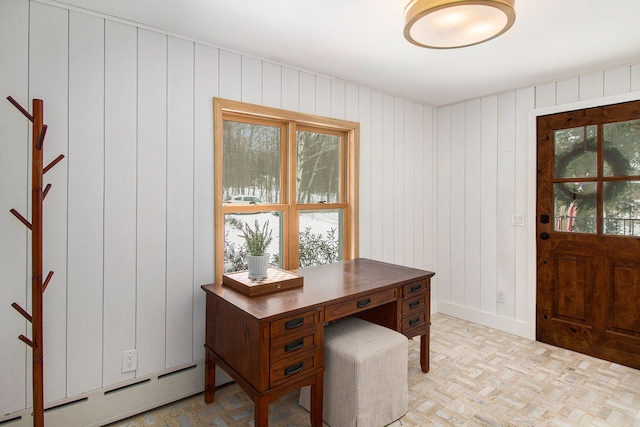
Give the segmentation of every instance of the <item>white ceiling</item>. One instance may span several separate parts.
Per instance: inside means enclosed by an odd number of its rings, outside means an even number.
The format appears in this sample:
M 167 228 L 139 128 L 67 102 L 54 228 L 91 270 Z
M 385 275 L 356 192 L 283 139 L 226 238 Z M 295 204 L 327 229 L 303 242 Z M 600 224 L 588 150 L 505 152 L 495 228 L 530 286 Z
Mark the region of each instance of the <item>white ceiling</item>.
M 58 2 L 128 20 L 218 47 L 409 98 L 438 106 L 521 87 L 570 77 L 592 71 L 640 61 L 640 0 L 516 0 L 516 23 L 505 35 L 483 44 L 454 50 L 430 50 L 413 46 L 403 38 L 403 13 L 407 0 L 59 0 Z

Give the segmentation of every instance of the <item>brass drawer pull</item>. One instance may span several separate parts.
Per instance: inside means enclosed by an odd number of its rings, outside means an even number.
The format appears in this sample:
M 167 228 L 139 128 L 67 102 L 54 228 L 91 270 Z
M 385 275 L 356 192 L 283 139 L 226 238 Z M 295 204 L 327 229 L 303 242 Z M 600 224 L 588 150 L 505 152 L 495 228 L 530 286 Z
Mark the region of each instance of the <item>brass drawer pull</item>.
M 371 303 L 371 298 L 367 298 L 367 299 L 360 301 L 357 303 L 357 307 L 359 308 L 363 308 L 367 306 Z
M 409 326 L 412 326 L 416 324 L 420 321 L 420 320 L 419 316 L 418 318 L 413 319 L 409 321 Z
M 300 363 L 285 368 L 284 373 L 286 375 L 291 375 L 300 372 L 304 367 L 304 362 L 300 362 Z
M 288 352 L 296 350 L 302 347 L 304 343 L 304 339 L 299 339 L 295 341 L 287 344 L 284 347 L 285 352 Z
M 419 300 L 417 301 L 412 302 L 409 304 L 409 308 L 412 309 L 420 305 L 420 301 Z
M 303 325 L 304 323 L 304 317 L 299 317 L 301 318 L 294 319 L 286 322 L 285 325 L 285 329 L 287 330 L 294 329 Z
M 422 288 L 422 284 L 418 284 L 413 286 L 410 288 L 410 293 L 412 293 L 420 291 Z

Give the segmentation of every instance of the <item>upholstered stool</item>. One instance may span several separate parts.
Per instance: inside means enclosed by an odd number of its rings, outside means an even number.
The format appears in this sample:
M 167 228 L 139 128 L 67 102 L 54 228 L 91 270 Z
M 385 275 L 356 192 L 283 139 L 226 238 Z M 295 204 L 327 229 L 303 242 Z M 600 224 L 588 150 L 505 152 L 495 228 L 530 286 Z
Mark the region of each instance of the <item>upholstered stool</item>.
M 382 427 L 402 417 L 408 410 L 408 339 L 403 335 L 390 329 L 356 318 L 347 318 L 325 327 L 324 340 L 323 420 L 331 427 Z M 309 411 L 310 387 L 301 388 L 299 404 Z

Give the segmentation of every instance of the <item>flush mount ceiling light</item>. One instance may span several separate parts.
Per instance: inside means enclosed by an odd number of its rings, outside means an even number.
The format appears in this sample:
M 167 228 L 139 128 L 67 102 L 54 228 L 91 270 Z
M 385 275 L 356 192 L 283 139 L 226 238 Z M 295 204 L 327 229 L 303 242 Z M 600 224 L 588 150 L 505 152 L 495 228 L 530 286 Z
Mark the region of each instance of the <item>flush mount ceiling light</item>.
M 405 8 L 405 20 L 404 35 L 407 40 L 417 46 L 438 49 L 449 49 L 469 46 L 481 43 L 497 37 L 507 31 L 513 24 L 515 20 L 514 0 L 411 0 Z

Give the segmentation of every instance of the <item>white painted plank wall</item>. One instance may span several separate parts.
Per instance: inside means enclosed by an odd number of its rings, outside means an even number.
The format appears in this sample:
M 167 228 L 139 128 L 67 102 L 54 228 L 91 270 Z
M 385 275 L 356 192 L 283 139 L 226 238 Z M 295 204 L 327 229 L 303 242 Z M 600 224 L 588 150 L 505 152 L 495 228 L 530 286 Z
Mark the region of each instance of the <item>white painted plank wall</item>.
M 0 326 L 0 340 L 2 347 L 0 354 L 0 382 L 2 389 L 0 396 L 0 414 L 2 408 L 23 408 L 26 404 L 26 390 L 25 373 L 27 369 L 27 346 L 17 339 L 19 334 L 28 334 L 27 321 L 10 306 L 15 302 L 27 310 L 30 300 L 27 291 L 31 284 L 30 263 L 27 265 L 28 243 L 32 237 L 27 228 L 8 212 L 12 207 L 28 219 L 31 194 L 27 189 L 31 161 L 30 150 L 31 142 L 29 136 L 30 122 L 4 98 L 11 96 L 25 108 L 31 111 L 31 102 L 28 92 L 28 59 L 29 27 L 23 24 L 28 21 L 28 3 L 21 0 L 5 0 L 0 3 L 0 40 L 11 40 L 11 43 L 0 43 L 0 110 L 0 215 Z
M 67 396 L 67 316 L 69 296 L 67 287 L 68 211 L 68 173 L 70 161 L 68 148 L 69 90 L 69 10 L 31 2 L 29 21 L 30 40 L 29 53 L 29 79 L 26 83 L 29 91 L 29 106 L 33 98 L 43 99 L 44 108 L 44 122 L 49 125 L 44 146 L 44 164 L 48 164 L 60 154 L 67 156 L 44 176 L 44 182 L 52 185 L 43 207 L 43 272 L 55 271 L 44 296 L 44 353 L 46 357 L 44 395 L 45 401 L 54 401 Z M 27 370 L 28 397 L 27 405 L 31 407 L 31 369 Z M 28 193 L 30 183 L 23 190 Z M 32 363 L 29 356 L 27 367 Z
M 438 108 L 437 113 L 437 226 L 437 257 L 438 311 L 517 334 L 533 338 L 535 305 L 535 283 L 531 283 L 530 265 L 536 236 L 530 225 L 536 222 L 526 217 L 527 227 L 511 227 L 511 214 L 535 211 L 529 186 L 536 169 L 531 167 L 536 147 L 530 147 L 530 114 L 536 109 L 566 105 L 571 109 L 575 103 L 628 93 L 640 90 L 640 64 L 631 64 L 494 95 Z M 496 291 L 504 291 L 505 303 L 496 303 Z M 478 188 L 473 177 L 480 177 Z M 473 158 L 482 160 L 479 165 L 473 162 Z M 461 201 L 458 194 L 466 194 Z M 461 224 L 467 226 L 461 232 Z M 479 137 L 481 146 L 476 146 Z
M 1 52 L 13 61 L 0 63 L 3 87 L 28 107 L 33 96 L 45 99 L 45 122 L 49 125 L 45 153 L 48 162 L 61 153 L 68 157 L 44 177 L 54 185 L 45 204 L 45 268 L 56 271 L 45 298 L 46 401 L 63 401 L 95 390 L 204 359 L 205 298 L 200 286 L 213 280 L 213 96 L 217 96 L 361 122 L 360 215 L 361 226 L 360 255 L 434 270 L 433 194 L 434 108 L 408 100 L 321 76 L 96 16 L 28 0 L 10 0 L 1 2 L 0 31 L 11 31 L 12 37 L 0 39 Z M 1 272 L 2 336 L 8 350 L 1 355 L 0 414 L 15 412 L 30 406 L 30 353 L 16 336 L 27 331 L 25 322 L 9 306 L 15 300 L 28 308 L 28 233 L 10 214 L 0 218 L 3 229 Z M 28 123 L 9 105 L 2 105 L 2 168 L 0 176 L 3 212 L 13 207 L 26 211 L 29 198 Z M 122 351 L 138 349 L 138 372 L 121 373 Z
M 66 163 L 68 167 L 68 199 L 67 212 L 68 234 L 67 263 L 67 347 L 79 350 L 67 353 L 67 394 L 71 395 L 102 387 L 103 276 L 104 164 L 104 20 L 93 16 L 69 12 L 69 153 Z

